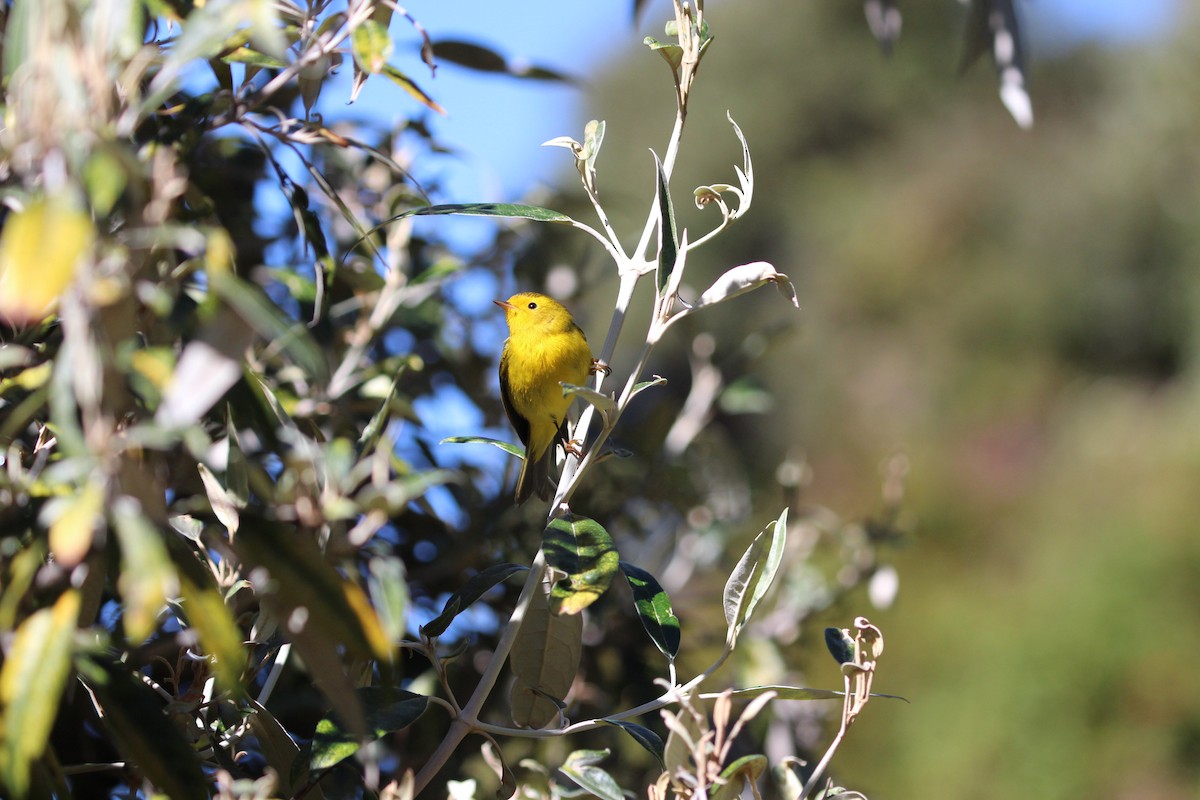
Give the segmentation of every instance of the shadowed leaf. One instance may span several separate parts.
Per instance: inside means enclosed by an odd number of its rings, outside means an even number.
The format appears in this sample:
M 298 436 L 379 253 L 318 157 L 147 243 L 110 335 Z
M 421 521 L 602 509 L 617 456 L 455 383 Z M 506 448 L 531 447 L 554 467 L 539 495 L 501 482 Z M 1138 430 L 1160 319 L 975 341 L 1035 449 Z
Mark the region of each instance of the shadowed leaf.
M 397 689 L 384 687 L 367 687 L 356 690 L 360 703 L 366 710 L 367 740 L 376 740 L 409 726 L 423 714 L 428 706 L 428 697 Z M 342 726 L 336 715 L 328 715 L 318 723 L 313 739 L 308 767 L 312 770 L 326 769 L 335 765 L 354 754 L 365 743 L 361 737 Z
M 506 563 L 492 566 L 472 576 L 464 586 L 451 595 L 439 616 L 420 628 L 421 636 L 440 636 L 449 626 L 455 617 L 492 588 L 518 572 L 527 571 L 528 567 L 521 565 Z
M 581 657 L 583 620 L 581 614 L 551 614 L 548 587 L 544 581 L 535 592 L 510 654 L 509 663 L 514 676 L 510 697 L 512 719 L 517 726 L 540 728 L 553 721 L 559 715 L 559 707 L 573 683 Z

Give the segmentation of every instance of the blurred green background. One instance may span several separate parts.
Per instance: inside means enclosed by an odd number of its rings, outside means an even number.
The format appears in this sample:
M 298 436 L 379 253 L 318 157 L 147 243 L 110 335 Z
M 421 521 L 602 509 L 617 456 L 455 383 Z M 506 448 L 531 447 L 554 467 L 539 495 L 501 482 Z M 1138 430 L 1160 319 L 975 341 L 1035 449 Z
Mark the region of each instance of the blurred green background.
M 689 260 L 689 282 L 697 291 L 723 268 L 748 260 L 767 259 L 795 280 L 803 309 L 798 316 L 768 290 L 715 309 L 707 320 L 726 380 L 759 381 L 773 400 L 763 415 L 717 412 L 716 428 L 755 478 L 758 495 L 777 498 L 776 469 L 787 459 L 807 458 L 814 478 L 804 497 L 854 519 L 880 508 L 881 463 L 900 452 L 910 463 L 899 526 L 907 536 L 889 556 L 901 575 L 898 599 L 889 610 L 872 610 L 864 593 L 848 606 L 883 627 L 888 644 L 876 687 L 912 701 L 872 704 L 834 763 L 838 777 L 876 800 L 883 798 L 1192 798 L 1200 796 L 1200 536 L 1200 396 L 1196 372 L 1200 288 L 1200 57 L 1197 12 L 1189 6 L 1170 37 L 1119 48 L 1086 47 L 1031 61 L 1034 130 L 1020 131 L 1000 105 L 987 59 L 958 76 L 964 14 L 953 3 L 903 4 L 904 31 L 891 59 L 885 59 L 868 33 L 858 4 L 755 2 L 712 11 L 717 40 L 703 67 L 673 188 L 681 206 L 694 185 L 732 180 L 740 150 L 724 116 L 727 108 L 748 136 L 757 176 L 753 210 L 730 234 Z M 632 54 L 603 86 L 586 114 L 608 121 L 600 167 L 601 196 L 614 203 L 648 189 L 652 174 L 645 142 L 664 141 L 670 120 L 657 59 Z M 656 368 L 687 387 L 688 332 L 678 330 Z M 597 302 L 591 328 L 601 329 L 609 279 L 598 262 L 587 275 Z M 684 208 L 679 223 L 695 233 L 709 229 L 716 212 Z M 813 659 L 811 686 L 839 683 L 833 664 Z M 618 231 L 636 225 L 616 212 Z

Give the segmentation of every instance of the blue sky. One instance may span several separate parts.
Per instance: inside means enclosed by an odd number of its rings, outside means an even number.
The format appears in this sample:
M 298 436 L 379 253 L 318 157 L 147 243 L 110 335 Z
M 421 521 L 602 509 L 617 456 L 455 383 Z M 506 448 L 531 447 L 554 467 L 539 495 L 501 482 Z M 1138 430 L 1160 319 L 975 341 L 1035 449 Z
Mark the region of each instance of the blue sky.
M 396 17 L 390 29 L 398 50 L 393 60 L 450 111 L 447 117 L 430 114 L 430 124 L 442 140 L 460 149 L 464 159 L 451 180 L 452 201 L 516 201 L 536 186 L 570 174 L 570 153 L 559 148 L 541 148 L 540 143 L 563 134 L 581 138 L 579 128 L 586 119 L 586 90 L 551 82 L 514 80 L 500 75 L 484 75 L 444 62 L 433 79 L 418 57 L 415 34 L 405 19 Z M 437 39 L 465 39 L 494 47 L 511 60 L 521 59 L 585 79 L 594 74 L 612 51 L 640 41 L 645 34 L 661 35 L 662 22 L 670 16 L 670 3 L 665 0 L 650 1 L 638 21 L 633 19 L 631 0 L 583 3 L 558 0 L 525 0 L 511 4 L 437 0 L 421 0 L 404 6 Z M 1082 43 L 1096 42 L 1118 46 L 1141 43 L 1169 29 L 1180 0 L 1017 0 L 1036 59 L 1046 59 Z M 372 79 L 358 102 L 375 115 L 408 115 L 412 103 L 385 79 Z M 708 3 L 707 11 L 715 18 L 738 0 Z M 954 14 L 955 0 L 939 0 Z

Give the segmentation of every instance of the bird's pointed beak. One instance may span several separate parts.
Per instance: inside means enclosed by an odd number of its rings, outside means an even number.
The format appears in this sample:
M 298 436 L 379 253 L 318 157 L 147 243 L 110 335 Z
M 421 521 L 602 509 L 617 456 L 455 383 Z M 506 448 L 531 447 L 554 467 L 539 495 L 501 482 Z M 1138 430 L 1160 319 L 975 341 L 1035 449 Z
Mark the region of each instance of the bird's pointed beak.
M 507 311 L 516 310 L 516 306 L 506 301 L 502 300 L 494 300 L 493 303 Z

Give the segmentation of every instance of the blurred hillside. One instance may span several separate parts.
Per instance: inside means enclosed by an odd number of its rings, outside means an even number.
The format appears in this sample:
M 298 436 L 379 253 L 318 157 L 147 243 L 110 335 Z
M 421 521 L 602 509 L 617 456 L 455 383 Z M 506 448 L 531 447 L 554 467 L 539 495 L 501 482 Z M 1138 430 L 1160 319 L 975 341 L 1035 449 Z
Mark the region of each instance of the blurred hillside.
M 898 451 L 911 460 L 901 524 L 909 536 L 895 557 L 902 583 L 894 608 L 874 612 L 864 597 L 853 607 L 882 626 L 889 639 L 878 687 L 913 702 L 872 705 L 834 764 L 840 777 L 875 800 L 919 798 L 1185 798 L 1200 791 L 1200 679 L 1192 665 L 1200 653 L 1200 502 L 1200 394 L 1196 373 L 1200 287 L 1200 176 L 1197 21 L 1194 11 L 1170 40 L 1139 49 L 1077 51 L 1060 60 L 1032 62 L 1035 129 L 1021 133 L 996 99 L 990 64 L 957 76 L 962 20 L 957 3 L 907 4 L 902 38 L 891 60 L 884 60 L 862 21 L 860 4 L 754 3 L 710 9 L 717 40 L 704 65 L 673 189 L 682 207 L 692 186 L 732 180 L 739 147 L 724 117 L 727 108 L 748 136 L 758 179 L 752 212 L 726 237 L 688 261 L 692 286 L 736 262 L 767 259 L 795 280 L 804 310 L 797 316 L 767 291 L 719 308 L 706 319 L 726 381 L 759 381 L 774 400 L 765 414 L 718 413 L 712 434 L 754 474 L 758 495 L 778 498 L 775 471 L 787 458 L 807 457 L 815 476 L 804 497 L 855 518 L 879 509 L 880 463 Z M 672 114 L 657 57 L 642 51 L 604 85 L 589 113 L 609 123 L 599 182 L 613 212 L 623 195 L 642 197 L 653 179 L 646 143 L 664 142 Z M 681 403 L 689 381 L 686 353 L 692 337 L 679 326 L 654 369 L 673 379 L 662 404 Z M 647 435 L 629 445 L 653 451 L 666 433 L 646 410 Z M 691 207 L 680 209 L 680 226 L 701 233 L 713 223 Z M 811 685 L 834 684 L 834 666 L 814 657 Z M 612 294 L 598 265 L 587 296 Z M 641 220 L 614 218 L 622 232 Z

